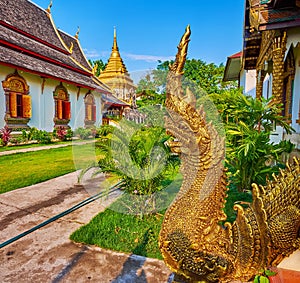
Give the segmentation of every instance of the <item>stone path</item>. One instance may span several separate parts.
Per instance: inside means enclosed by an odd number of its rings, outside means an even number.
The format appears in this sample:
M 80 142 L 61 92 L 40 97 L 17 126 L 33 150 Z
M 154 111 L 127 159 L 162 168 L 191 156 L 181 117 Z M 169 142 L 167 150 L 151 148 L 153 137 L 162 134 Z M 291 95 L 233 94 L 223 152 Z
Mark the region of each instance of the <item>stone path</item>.
M 133 283 L 138 282 L 159 283 L 168 282 L 170 274 L 163 261 L 115 252 L 91 246 L 76 244 L 69 240 L 69 235 L 105 208 L 115 197 L 111 197 L 104 200 L 95 201 L 56 221 L 24 237 L 0 250 L 0 282 L 50 282 L 54 283 L 63 282 Z M 1 243 L 22 232 L 71 207 L 90 196 L 82 186 L 75 186 L 79 172 L 75 172 L 43 183 L 20 189 L 0 195 L 0 239 Z
M 44 150 L 53 148 L 66 147 L 72 145 L 80 145 L 96 142 L 93 140 L 88 140 L 86 141 L 76 141 L 63 144 L 55 144 L 43 145 L 34 147 L 24 148 L 18 148 L 16 145 L 16 149 L 9 150 L 1 152 L 0 151 L 0 156 L 7 155 L 11 155 L 11 154 L 27 152 Z

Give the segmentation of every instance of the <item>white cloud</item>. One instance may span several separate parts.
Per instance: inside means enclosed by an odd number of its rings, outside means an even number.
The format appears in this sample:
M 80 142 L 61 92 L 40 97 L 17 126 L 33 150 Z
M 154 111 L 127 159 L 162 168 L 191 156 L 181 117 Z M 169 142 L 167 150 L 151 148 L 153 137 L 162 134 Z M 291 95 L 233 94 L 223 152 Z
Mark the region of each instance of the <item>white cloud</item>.
M 123 53 L 123 56 L 128 58 L 132 60 L 141 61 L 152 62 L 156 62 L 160 60 L 161 61 L 174 60 L 174 56 L 163 56 L 145 55 L 135 54 L 127 53 Z
M 101 58 L 109 56 L 110 53 L 109 52 L 105 52 L 105 51 L 100 52 L 94 49 L 88 50 L 90 49 L 83 48 L 84 53 L 87 58 L 90 59 L 101 59 Z

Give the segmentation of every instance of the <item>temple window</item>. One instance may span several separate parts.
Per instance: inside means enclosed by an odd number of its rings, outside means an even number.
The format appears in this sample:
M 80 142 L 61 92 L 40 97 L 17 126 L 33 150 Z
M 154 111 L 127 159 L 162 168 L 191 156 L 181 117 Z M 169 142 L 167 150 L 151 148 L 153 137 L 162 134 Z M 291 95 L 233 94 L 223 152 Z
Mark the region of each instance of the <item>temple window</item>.
M 54 120 L 55 126 L 62 126 L 67 127 L 71 117 L 71 109 L 70 105 L 69 96 L 67 89 L 60 83 L 55 89 L 53 93 L 55 105 L 55 115 Z
M 13 129 L 21 129 L 28 128 L 27 124 L 31 117 L 31 97 L 29 94 L 29 87 L 25 79 L 19 75 L 16 70 L 15 73 L 8 75 L 2 83 L 6 100 L 5 121 L 8 126 Z
M 89 91 L 84 98 L 85 108 L 85 125 L 88 126 L 94 125 L 94 124 L 96 120 L 96 106 L 94 96 Z

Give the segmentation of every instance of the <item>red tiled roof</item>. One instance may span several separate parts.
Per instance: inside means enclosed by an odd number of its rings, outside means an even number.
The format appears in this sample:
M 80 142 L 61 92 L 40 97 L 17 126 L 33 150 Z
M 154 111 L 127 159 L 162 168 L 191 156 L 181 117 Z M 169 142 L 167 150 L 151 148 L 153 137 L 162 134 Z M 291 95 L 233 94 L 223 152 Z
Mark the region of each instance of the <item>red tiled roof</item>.
M 82 66 L 88 70 L 90 70 L 91 72 L 92 69 L 85 56 L 83 53 L 82 49 L 79 42 L 76 38 L 71 36 L 64 32 L 60 30 L 58 30 L 59 33 L 61 37 L 68 47 L 71 47 L 69 46 L 73 45 L 73 50 L 71 56 L 73 58 Z
M 49 13 L 28 0 L 0 0 L 0 63 L 14 68 L 23 70 L 46 77 L 68 82 L 75 85 L 109 93 L 106 87 L 100 84 L 92 74 L 92 70 L 84 55 L 77 39 L 61 31 L 57 30 Z M 70 49 L 71 43 L 73 44 L 72 53 Z
M 242 56 L 242 51 L 239 52 L 234 54 L 228 57 L 229 58 L 238 58 Z
M 27 0 L 0 0 L 0 19 L 11 28 L 13 28 L 29 36 L 34 37 L 41 41 L 54 47 L 66 51 L 62 43 L 59 39 L 51 21 L 51 19 L 46 11 L 31 2 Z
M 93 81 L 92 77 L 87 76 L 74 71 L 62 67 L 56 64 L 51 63 L 40 59 L 6 47 L 1 46 L 0 53 L 0 64 L 6 65 L 15 68 L 19 69 L 35 74 L 62 81 L 82 87 L 93 89 L 102 90 L 106 93 L 109 92 Z
M 25 53 L 31 53 L 44 58 L 49 61 L 53 61 L 59 64 L 67 66 L 70 68 L 74 68 L 78 69 L 78 65 L 73 62 L 70 57 L 63 53 L 46 45 L 26 36 L 8 28 L 0 25 L 0 42 L 4 45 L 9 46 L 12 48 L 21 50 Z

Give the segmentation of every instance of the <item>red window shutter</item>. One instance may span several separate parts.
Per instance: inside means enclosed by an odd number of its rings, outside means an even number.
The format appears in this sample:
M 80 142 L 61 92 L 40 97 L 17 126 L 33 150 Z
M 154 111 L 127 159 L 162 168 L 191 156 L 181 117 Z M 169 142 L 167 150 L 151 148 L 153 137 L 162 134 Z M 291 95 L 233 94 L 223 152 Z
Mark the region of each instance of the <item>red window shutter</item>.
M 57 117 L 58 119 L 62 119 L 63 117 L 63 109 L 62 102 L 64 101 L 60 100 L 57 100 Z
M 95 121 L 96 121 L 96 105 L 93 105 L 92 108 L 93 112 L 92 110 L 92 120 Z
M 13 92 L 11 92 L 10 95 L 10 106 L 9 104 L 10 108 L 10 116 L 13 117 L 17 117 L 17 94 Z
M 68 119 L 68 121 L 71 117 L 71 109 L 70 107 L 71 105 L 69 101 L 63 101 L 63 110 L 64 108 L 63 115 L 64 113 L 63 119 Z
M 92 106 L 89 104 L 88 103 L 86 110 L 87 110 L 86 117 L 87 115 L 87 120 L 90 121 L 92 120 Z
M 88 120 L 88 104 L 85 104 L 85 119 Z
M 28 95 L 24 95 L 22 96 L 23 108 L 23 117 L 26 118 L 30 118 L 31 116 L 31 97 Z

